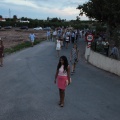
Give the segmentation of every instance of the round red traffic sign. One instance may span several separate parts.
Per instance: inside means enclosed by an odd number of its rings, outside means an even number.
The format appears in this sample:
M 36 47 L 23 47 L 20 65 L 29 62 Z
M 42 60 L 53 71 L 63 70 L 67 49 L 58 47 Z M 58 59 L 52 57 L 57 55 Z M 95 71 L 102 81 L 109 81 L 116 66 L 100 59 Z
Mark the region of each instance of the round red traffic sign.
M 92 34 L 88 34 L 86 37 L 86 39 L 88 42 L 92 42 L 94 40 L 94 36 Z

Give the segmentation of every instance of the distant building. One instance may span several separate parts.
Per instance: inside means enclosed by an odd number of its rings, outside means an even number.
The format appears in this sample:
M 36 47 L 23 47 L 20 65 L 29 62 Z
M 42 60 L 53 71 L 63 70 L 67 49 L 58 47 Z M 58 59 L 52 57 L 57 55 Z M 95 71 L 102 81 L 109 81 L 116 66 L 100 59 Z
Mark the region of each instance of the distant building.
M 5 22 L 6 22 L 5 18 L 0 18 L 0 21 Z
M 30 21 L 26 20 L 18 20 L 18 22 L 23 23 L 30 23 Z

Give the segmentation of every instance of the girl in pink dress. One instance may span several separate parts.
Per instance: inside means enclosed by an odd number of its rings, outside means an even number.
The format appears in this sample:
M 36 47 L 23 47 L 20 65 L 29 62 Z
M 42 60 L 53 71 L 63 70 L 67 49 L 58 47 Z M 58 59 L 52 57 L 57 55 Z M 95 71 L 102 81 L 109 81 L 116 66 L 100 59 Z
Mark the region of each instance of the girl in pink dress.
M 59 104 L 62 108 L 64 105 L 65 91 L 65 89 L 67 85 L 67 81 L 69 85 L 70 83 L 70 66 L 68 65 L 68 61 L 66 57 L 65 56 L 61 56 L 59 60 L 59 62 L 57 68 L 55 78 L 55 82 L 54 80 L 55 84 L 57 79 L 57 83 L 59 90 L 59 92 L 60 100 Z

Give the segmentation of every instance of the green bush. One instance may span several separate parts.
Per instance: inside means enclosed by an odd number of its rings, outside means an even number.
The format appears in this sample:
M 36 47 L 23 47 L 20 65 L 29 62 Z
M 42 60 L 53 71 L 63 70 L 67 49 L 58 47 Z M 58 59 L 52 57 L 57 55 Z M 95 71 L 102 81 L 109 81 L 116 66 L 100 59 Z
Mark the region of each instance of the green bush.
M 103 53 L 104 49 L 102 44 L 97 45 L 95 42 L 92 42 L 91 47 L 92 50 L 97 51 L 95 52 Z

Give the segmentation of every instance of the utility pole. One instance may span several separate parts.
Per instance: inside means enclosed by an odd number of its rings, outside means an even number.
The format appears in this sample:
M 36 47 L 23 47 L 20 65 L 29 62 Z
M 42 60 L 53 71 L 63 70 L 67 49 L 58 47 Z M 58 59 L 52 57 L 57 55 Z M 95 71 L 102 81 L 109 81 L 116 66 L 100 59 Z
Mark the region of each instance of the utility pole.
M 11 20 L 11 10 L 9 8 L 9 17 Z

